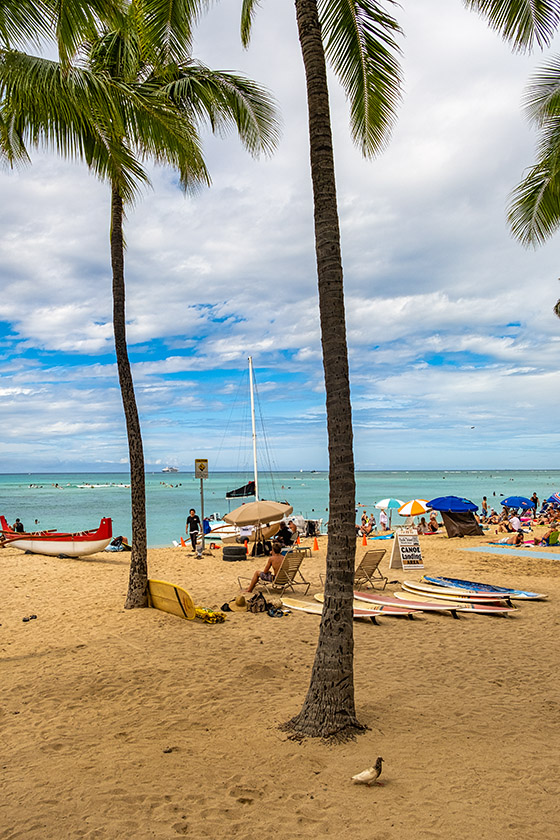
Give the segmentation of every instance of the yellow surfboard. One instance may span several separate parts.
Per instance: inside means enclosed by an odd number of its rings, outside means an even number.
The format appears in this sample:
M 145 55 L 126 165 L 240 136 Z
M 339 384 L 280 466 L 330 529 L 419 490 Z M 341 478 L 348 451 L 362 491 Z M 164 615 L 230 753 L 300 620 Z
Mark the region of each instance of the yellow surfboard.
M 168 613 L 190 620 L 194 620 L 196 616 L 196 609 L 193 601 L 189 593 L 185 590 L 171 583 L 157 580 L 149 579 L 148 583 L 150 606 Z

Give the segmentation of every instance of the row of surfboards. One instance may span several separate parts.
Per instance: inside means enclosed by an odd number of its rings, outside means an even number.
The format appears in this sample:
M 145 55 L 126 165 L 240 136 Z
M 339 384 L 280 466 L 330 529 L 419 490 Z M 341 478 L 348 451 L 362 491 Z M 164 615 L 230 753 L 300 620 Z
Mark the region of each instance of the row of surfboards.
M 513 605 L 512 601 L 541 600 L 547 598 L 545 594 L 513 589 L 458 579 L 429 577 L 425 576 L 419 581 L 405 581 L 402 585 L 402 591 L 389 594 L 375 592 L 354 592 L 353 611 L 354 618 L 366 618 L 375 621 L 375 616 L 405 616 L 411 618 L 418 612 L 449 612 L 456 618 L 458 613 L 496 614 L 501 615 L 513 612 L 518 608 Z M 287 597 L 281 598 L 285 608 L 321 615 L 325 596 L 322 592 L 314 595 L 315 603 Z

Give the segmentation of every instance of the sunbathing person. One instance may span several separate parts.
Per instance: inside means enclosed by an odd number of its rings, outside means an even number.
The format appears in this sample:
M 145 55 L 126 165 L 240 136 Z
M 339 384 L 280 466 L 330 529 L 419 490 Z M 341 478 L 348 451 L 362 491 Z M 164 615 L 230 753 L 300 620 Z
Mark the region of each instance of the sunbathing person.
M 500 540 L 490 541 L 490 544 L 499 545 L 513 545 L 518 546 L 523 544 L 524 535 L 523 531 L 518 531 L 511 536 L 502 538 Z
M 284 559 L 282 552 L 282 544 L 275 540 L 272 545 L 272 553 L 268 559 L 263 570 L 255 570 L 250 584 L 246 592 L 251 593 L 259 580 L 267 582 L 272 582 L 276 574 L 280 568 Z

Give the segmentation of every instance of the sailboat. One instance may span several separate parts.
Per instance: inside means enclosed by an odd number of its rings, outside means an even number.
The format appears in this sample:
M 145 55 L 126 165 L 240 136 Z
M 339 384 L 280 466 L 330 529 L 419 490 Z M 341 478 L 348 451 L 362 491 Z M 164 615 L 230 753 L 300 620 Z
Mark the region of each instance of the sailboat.
M 240 538 L 245 538 L 251 542 L 257 540 L 269 539 L 276 534 L 280 527 L 280 522 L 284 515 L 291 513 L 293 509 L 288 505 L 278 505 L 274 502 L 270 502 L 279 508 L 276 521 L 269 525 L 271 517 L 267 518 L 263 526 L 260 521 L 253 520 L 251 524 L 239 526 L 226 521 L 237 512 L 232 510 L 223 521 L 215 523 L 210 532 L 205 535 L 205 539 L 212 540 L 219 539 L 224 543 L 236 542 Z M 248 356 L 250 401 L 251 413 L 253 461 L 253 480 L 239 488 L 226 493 L 226 498 L 239 498 L 254 495 L 255 501 L 246 506 L 248 508 L 253 505 L 269 504 L 259 498 L 257 451 L 257 440 L 255 416 L 253 358 Z M 245 506 L 243 506 L 236 511 L 242 511 Z

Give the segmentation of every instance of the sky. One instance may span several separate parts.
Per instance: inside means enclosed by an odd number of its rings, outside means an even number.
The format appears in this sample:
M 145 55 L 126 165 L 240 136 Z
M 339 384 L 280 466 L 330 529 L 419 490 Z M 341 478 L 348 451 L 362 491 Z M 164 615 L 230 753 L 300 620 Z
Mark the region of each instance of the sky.
M 506 222 L 507 198 L 534 159 L 536 135 L 523 113 L 523 95 L 530 76 L 560 44 L 559 38 L 545 54 L 518 55 L 458 0 L 406 0 L 394 12 L 403 30 L 404 95 L 390 143 L 375 160 L 364 160 L 350 139 L 347 101 L 334 76 L 330 86 L 344 271 L 356 469 L 539 469 L 556 465 L 560 434 L 557 423 L 560 386 L 560 322 L 552 310 L 560 294 L 560 234 L 537 250 L 527 250 L 511 238 Z M 247 402 L 247 356 L 252 355 L 267 444 L 275 469 L 326 469 L 328 464 L 304 80 L 293 3 L 264 0 L 256 16 L 249 51 L 239 45 L 239 0 L 221 0 L 199 25 L 194 56 L 214 69 L 242 72 L 270 88 L 281 111 L 282 139 L 274 156 L 253 160 L 233 135 L 223 138 L 204 133 L 204 153 L 213 185 L 189 198 L 180 192 L 172 169 L 150 168 L 152 186 L 127 213 L 125 232 L 128 338 L 148 471 L 171 465 L 190 471 L 196 458 L 208 458 L 210 471 L 242 468 L 250 455 L 250 430 L 241 428 Z M 78 163 L 34 152 L 32 165 L 17 171 L 0 170 L 0 408 L 2 472 L 127 470 L 127 443 L 113 347 L 109 227 L 110 190 Z

